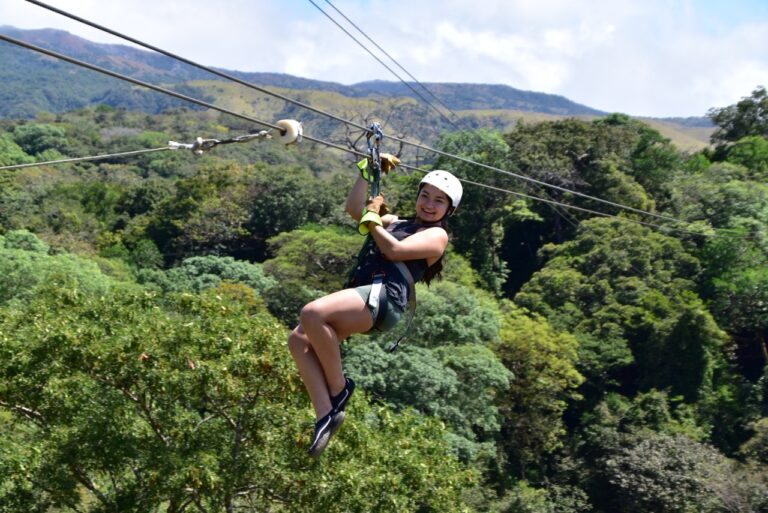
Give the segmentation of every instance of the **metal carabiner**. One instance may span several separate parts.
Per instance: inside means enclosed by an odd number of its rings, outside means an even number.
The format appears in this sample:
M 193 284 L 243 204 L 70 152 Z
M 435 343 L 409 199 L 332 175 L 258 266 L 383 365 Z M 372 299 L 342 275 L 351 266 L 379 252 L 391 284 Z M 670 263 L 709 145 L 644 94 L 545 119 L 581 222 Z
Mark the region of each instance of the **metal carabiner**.
M 371 185 L 371 197 L 375 197 L 379 195 L 380 190 L 381 166 L 381 161 L 379 149 L 383 134 L 380 123 L 374 122 L 369 125 L 367 135 L 366 133 L 368 148 L 368 157 L 372 172 L 369 172 L 369 182 Z

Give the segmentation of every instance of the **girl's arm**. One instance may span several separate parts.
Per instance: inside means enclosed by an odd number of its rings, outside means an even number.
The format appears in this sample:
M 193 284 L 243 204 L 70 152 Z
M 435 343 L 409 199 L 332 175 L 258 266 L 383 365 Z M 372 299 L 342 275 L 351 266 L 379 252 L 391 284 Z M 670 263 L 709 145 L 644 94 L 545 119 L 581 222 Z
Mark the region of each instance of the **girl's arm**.
M 362 213 L 367 201 L 368 182 L 363 177 L 358 175 L 358 178 L 350 191 L 347 198 L 345 210 L 355 221 L 359 222 L 362 216 Z
M 443 228 L 437 227 L 428 228 L 399 241 L 382 227 L 369 223 L 372 235 L 379 249 L 386 258 L 393 261 L 427 259 L 430 264 L 445 253 L 448 242 L 448 234 Z
M 355 221 L 359 223 L 365 207 L 368 202 L 368 182 L 362 176 L 358 176 L 356 181 L 348 195 L 346 203 L 345 210 Z M 395 215 L 388 214 L 381 217 L 385 227 L 398 219 Z

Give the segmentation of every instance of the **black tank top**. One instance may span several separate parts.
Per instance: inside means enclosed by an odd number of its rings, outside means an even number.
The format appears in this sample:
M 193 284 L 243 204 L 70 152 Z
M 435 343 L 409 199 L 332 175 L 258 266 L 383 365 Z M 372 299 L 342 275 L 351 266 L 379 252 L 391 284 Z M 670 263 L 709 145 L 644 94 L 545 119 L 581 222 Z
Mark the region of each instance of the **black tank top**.
M 407 282 L 395 265 L 382 254 L 375 242 L 371 239 L 368 249 L 354 271 L 350 283 L 351 287 L 355 287 L 372 284 L 374 275 L 380 273 L 384 275 L 384 282 L 389 300 L 404 311 L 408 301 L 409 288 Z M 402 220 L 391 224 L 386 228 L 399 242 L 423 229 L 440 225 L 434 224 L 425 224 L 410 220 Z M 403 261 L 413 276 L 414 283 L 421 281 L 428 267 L 426 259 Z

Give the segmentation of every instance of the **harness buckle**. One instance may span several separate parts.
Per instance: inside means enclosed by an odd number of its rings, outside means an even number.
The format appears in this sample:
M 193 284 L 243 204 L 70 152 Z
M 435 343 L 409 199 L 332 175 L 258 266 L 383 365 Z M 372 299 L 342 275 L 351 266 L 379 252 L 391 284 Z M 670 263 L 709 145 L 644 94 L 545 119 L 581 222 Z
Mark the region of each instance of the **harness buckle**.
M 373 279 L 370 293 L 368 299 L 368 304 L 372 311 L 374 321 L 378 318 L 380 303 L 381 290 L 383 285 L 383 280 L 385 276 L 385 273 L 377 272 L 372 273 Z

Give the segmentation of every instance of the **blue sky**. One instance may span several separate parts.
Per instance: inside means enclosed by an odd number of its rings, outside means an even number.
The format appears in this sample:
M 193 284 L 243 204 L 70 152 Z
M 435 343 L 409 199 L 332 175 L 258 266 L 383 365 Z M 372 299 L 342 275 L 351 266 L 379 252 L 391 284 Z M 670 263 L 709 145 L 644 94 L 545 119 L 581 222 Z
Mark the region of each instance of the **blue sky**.
M 735 0 L 728 2 L 708 0 L 421 0 L 332 0 L 334 5 L 362 28 L 421 82 L 459 82 L 504 84 L 521 89 L 557 94 L 601 110 L 656 117 L 704 115 L 709 108 L 731 105 L 760 85 L 768 86 L 768 0 Z M 348 84 L 373 79 L 392 80 L 396 79 L 306 0 L 187 0 L 183 2 L 162 0 L 48 0 L 51 4 L 205 64 L 247 71 L 278 72 Z M 57 27 L 93 40 L 116 43 L 122 42 L 22 0 L 0 0 L 0 23 L 26 28 Z M 335 13 L 325 0 L 313 0 L 329 14 Z

